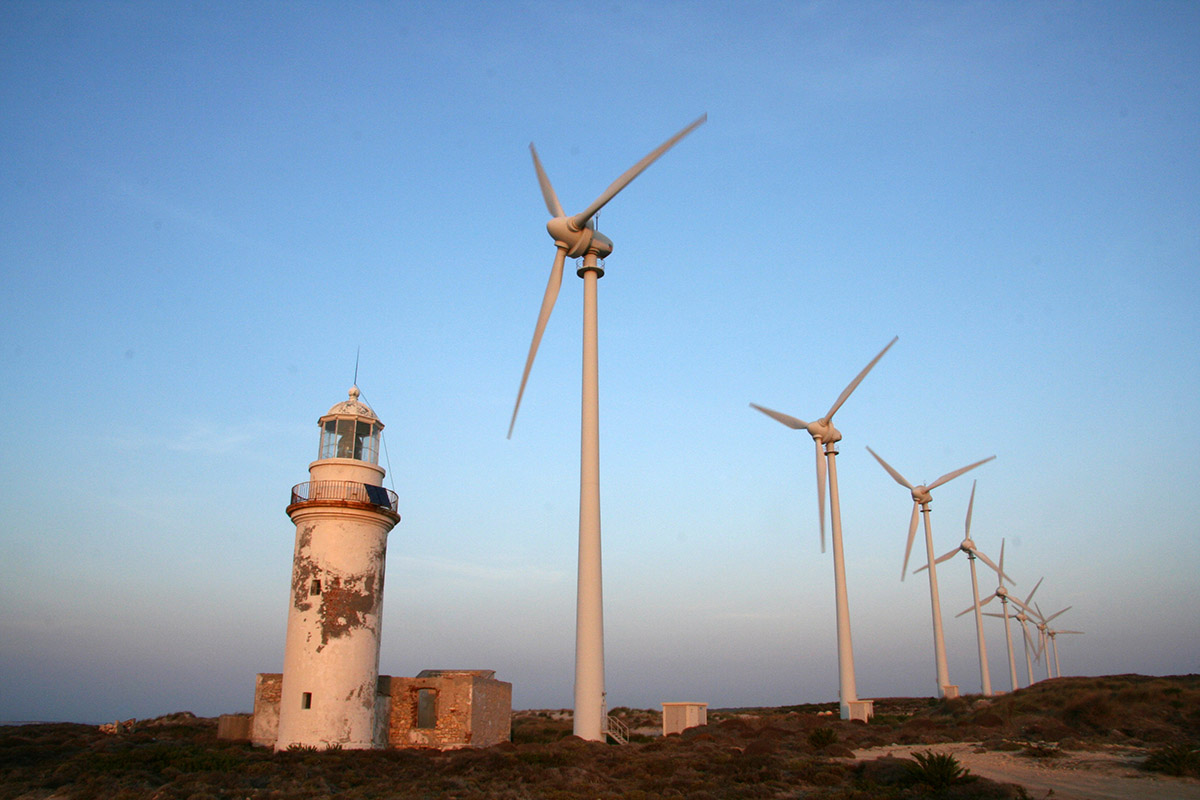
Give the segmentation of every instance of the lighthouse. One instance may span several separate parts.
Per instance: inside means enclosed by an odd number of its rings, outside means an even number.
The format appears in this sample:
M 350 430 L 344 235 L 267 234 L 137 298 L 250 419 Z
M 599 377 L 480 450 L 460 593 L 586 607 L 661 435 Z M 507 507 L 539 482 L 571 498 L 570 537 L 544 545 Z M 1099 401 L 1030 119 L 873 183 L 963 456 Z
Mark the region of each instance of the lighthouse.
M 387 534 L 400 520 L 395 493 L 381 486 L 385 471 L 378 463 L 380 436 L 384 426 L 352 386 L 347 400 L 335 404 L 320 420 L 319 457 L 309 465 L 309 480 L 293 487 L 286 511 L 296 528 L 283 672 L 279 697 L 277 751 L 293 745 L 326 748 L 366 749 L 385 746 L 389 698 L 379 693 L 379 657 Z

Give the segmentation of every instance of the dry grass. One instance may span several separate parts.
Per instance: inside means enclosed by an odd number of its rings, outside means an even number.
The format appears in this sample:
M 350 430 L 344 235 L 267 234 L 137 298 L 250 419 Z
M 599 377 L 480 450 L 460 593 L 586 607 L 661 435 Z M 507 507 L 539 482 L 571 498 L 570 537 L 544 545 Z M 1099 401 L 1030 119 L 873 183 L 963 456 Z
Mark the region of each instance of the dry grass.
M 681 797 L 696 800 L 811 797 L 824 799 L 948 797 L 1023 797 L 1021 789 L 985 781 L 938 780 L 931 769 L 953 776 L 955 765 L 941 759 L 924 768 L 912 759 L 885 759 L 856 763 L 844 759 L 853 750 L 893 743 L 927 744 L 936 756 L 938 742 L 977 741 L 998 749 L 1073 749 L 1118 743 L 1160 748 L 1165 769 L 1188 768 L 1200 737 L 1200 675 L 1166 678 L 1118 677 L 1057 679 L 993 700 L 971 697 L 947 701 L 905 698 L 877 700 L 877 718 L 867 725 L 815 714 L 829 705 L 712 711 L 709 725 L 666 738 L 642 734 L 626 747 L 585 742 L 571 736 L 569 712 L 521 712 L 513 716 L 513 742 L 482 750 L 291 752 L 280 753 L 217 740 L 212 721 L 179 716 L 156 725 L 141 723 L 133 733 L 107 736 L 90 726 L 61 724 L 0 728 L 0 800 L 63 798 L 156 798 L 160 800 L 349 798 L 457 798 L 464 800 Z M 634 730 L 651 731 L 661 724 L 656 711 L 613 709 Z

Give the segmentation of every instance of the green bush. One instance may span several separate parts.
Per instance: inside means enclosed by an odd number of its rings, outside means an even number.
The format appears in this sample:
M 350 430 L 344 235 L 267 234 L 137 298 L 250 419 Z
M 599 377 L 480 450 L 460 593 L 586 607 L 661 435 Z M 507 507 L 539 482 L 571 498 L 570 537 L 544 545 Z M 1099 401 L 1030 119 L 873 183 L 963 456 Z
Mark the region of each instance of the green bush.
M 954 756 L 948 753 L 936 753 L 932 751 L 912 753 L 914 761 L 909 763 L 907 767 L 909 777 L 913 783 L 921 784 L 935 790 L 945 789 L 953 785 L 973 779 L 968 769 L 964 768 Z

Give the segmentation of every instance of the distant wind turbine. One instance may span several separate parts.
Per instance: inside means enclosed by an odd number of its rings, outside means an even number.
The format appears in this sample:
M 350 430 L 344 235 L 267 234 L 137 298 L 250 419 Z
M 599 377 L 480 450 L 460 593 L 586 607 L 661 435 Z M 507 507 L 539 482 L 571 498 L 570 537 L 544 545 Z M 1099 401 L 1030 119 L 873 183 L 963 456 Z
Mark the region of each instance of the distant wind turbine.
M 851 382 L 839 396 L 825 416 L 811 423 L 806 423 L 797 418 L 751 403 L 752 407 L 795 430 L 806 430 L 815 442 L 817 481 L 822 553 L 825 549 L 824 526 L 824 510 L 826 475 L 828 470 L 830 507 L 832 526 L 839 674 L 840 713 L 841 719 L 868 719 L 872 713 L 872 701 L 860 701 L 857 696 L 855 680 L 841 531 L 840 505 L 837 481 L 835 457 L 837 453 L 836 444 L 843 436 L 832 424 L 832 418 L 859 384 L 899 337 L 894 337 Z
M 1039 648 L 1041 652 L 1045 654 L 1047 679 L 1057 676 L 1051 674 L 1051 667 L 1049 657 L 1049 622 L 1061 615 L 1073 607 L 1069 606 L 1054 613 L 1047 617 L 1041 612 L 1039 604 L 1035 603 L 1034 607 L 1037 618 L 1035 623 L 1039 633 Z
M 1038 647 L 1033 641 L 1028 631 L 1027 624 L 1031 618 L 1027 615 L 1031 612 L 1029 605 L 1034 595 L 1044 579 L 1042 577 L 1023 601 L 1011 598 L 1018 608 L 1017 613 L 1013 616 L 1021 625 L 1024 643 L 1024 655 L 1026 660 L 1028 685 L 1032 685 L 1034 682 L 1032 661 L 1030 651 L 1031 644 L 1036 655 Z M 989 612 L 989 615 L 999 617 L 1004 615 Z
M 1018 687 L 1017 676 L 1008 609 L 1008 605 L 1010 601 L 1019 606 L 1021 602 L 1015 598 L 1010 597 L 1004 583 L 1005 541 L 1002 537 L 1002 545 L 999 562 L 998 585 L 994 593 L 980 603 L 980 607 L 985 606 L 993 599 L 999 598 L 1002 605 L 1002 613 L 994 616 L 1001 616 L 1004 622 L 1011 689 L 1014 692 Z M 968 608 L 956 616 L 962 616 L 973 609 Z
M 983 631 L 975 559 L 978 558 L 995 571 L 1002 574 L 1000 568 L 978 549 L 970 536 L 970 531 L 976 485 L 974 481 L 965 522 L 965 534 L 963 542 L 957 548 L 935 559 L 934 564 L 939 564 L 962 552 L 966 553 L 970 569 L 973 591 L 973 609 L 975 613 L 982 693 L 986 696 L 992 695 L 985 639 Z
M 914 486 L 868 446 L 868 450 L 897 483 L 910 490 L 913 501 L 913 508 L 909 527 L 901 579 L 904 580 L 917 526 L 919 514 L 923 515 L 934 641 L 936 676 L 939 696 L 955 697 L 958 693 L 958 687 L 950 684 L 944 638 L 930 519 L 931 491 L 970 470 L 996 458 L 992 456 L 946 474 L 929 484 Z
M 1060 669 L 1056 637 L 1061 634 L 1084 634 L 1084 631 L 1068 630 L 1058 630 L 1047 628 L 1046 633 L 1050 640 L 1053 653 L 1056 677 L 1062 677 L 1061 667 Z
M 535 356 L 559 291 L 566 257 L 583 258 L 577 273 L 584 281 L 584 303 L 579 545 L 577 591 L 576 660 L 574 694 L 574 734 L 586 740 L 603 741 L 608 728 L 605 704 L 599 484 L 597 281 L 604 273 L 601 260 L 613 252 L 613 242 L 595 229 L 595 217 L 602 207 L 658 158 L 707 119 L 704 114 L 626 171 L 581 213 L 567 217 L 532 144 L 530 150 L 544 200 L 552 217 L 546 227 L 557 249 L 521 381 L 508 432 L 510 438 Z

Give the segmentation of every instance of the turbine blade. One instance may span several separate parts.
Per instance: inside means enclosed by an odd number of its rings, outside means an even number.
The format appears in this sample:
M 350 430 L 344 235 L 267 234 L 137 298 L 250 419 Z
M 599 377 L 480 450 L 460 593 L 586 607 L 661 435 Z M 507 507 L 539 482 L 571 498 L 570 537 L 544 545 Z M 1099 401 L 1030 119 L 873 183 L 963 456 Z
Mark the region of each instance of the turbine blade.
M 920 508 L 920 504 L 914 501 L 912 514 L 908 534 L 901 579 L 903 582 L 904 579 L 919 519 Z
M 980 607 L 984 606 L 991 602 L 997 595 L 993 594 L 980 602 Z
M 565 213 L 560 203 L 549 179 L 542 166 L 534 144 L 530 142 L 530 149 L 542 194 L 548 210 L 552 217 L 564 217 Z
M 1034 587 L 1029 594 L 1021 604 L 1024 608 L 1028 609 L 1028 604 L 1031 602 L 1034 595 L 1044 580 L 1044 575 L 1037 583 Z
M 1050 621 L 1064 613 L 1072 608 L 1074 606 L 1069 606 L 1055 613 L 1048 617 L 1043 620 L 1044 624 L 1048 624 Z
M 973 510 L 973 503 L 977 481 L 973 481 L 972 489 L 965 522 L 965 534 L 964 539 L 970 539 L 970 533 L 971 521 Z
M 574 216 L 571 223 L 575 230 L 579 230 L 608 202 L 618 193 L 651 164 L 683 138 L 707 120 L 707 114 L 703 114 L 694 121 L 646 156 L 623 174 L 606 189 L 586 210 Z
M 564 248 L 558 247 L 556 251 L 555 259 L 552 268 L 525 366 L 511 420 L 507 438 L 511 439 L 512 433 L 519 408 L 527 382 L 541 339 L 555 303 L 561 285 L 566 252 Z
M 1060 630 L 1056 631 L 1056 635 L 1067 634 L 1084 634 L 1084 631 L 1068 630 Z
M 825 553 L 825 504 L 826 482 L 826 466 L 820 442 L 814 439 L 816 454 L 816 463 L 820 529 L 821 552 Z
M 766 408 L 750 402 L 751 407 L 778 421 L 792 429 L 803 430 L 807 430 L 807 423 L 789 415 Z
M 898 340 L 898 335 L 889 342 L 853 380 L 843 391 L 823 419 L 830 420 L 836 412 L 846 400 L 859 384 L 893 344 Z
M 964 615 L 973 611 L 974 609 L 974 603 L 972 605 L 955 615 L 956 618 L 960 617 Z
M 994 455 L 944 475 L 939 478 L 927 486 L 929 491 L 961 475 L 970 470 L 996 458 Z
M 1003 570 L 1005 555 L 1005 549 L 1006 541 L 1004 537 L 1002 537 L 1002 548 L 1000 553 L 999 566 L 998 573 L 999 571 L 999 580 L 1000 586 L 1002 586 L 1006 577 Z
M 1009 576 L 1004 575 L 998 566 L 983 552 L 977 549 L 973 549 L 973 553 L 988 566 L 1000 576 L 1002 580 L 1006 578 L 1008 579 L 1010 583 L 1014 583 Z
M 939 557 L 935 559 L 935 564 L 939 564 L 944 562 L 953 557 L 958 553 L 961 552 L 961 548 L 957 547 L 956 548 Z
M 898 483 L 911 491 L 914 487 L 876 453 L 868 446 L 867 449 L 883 467 L 893 478 Z

